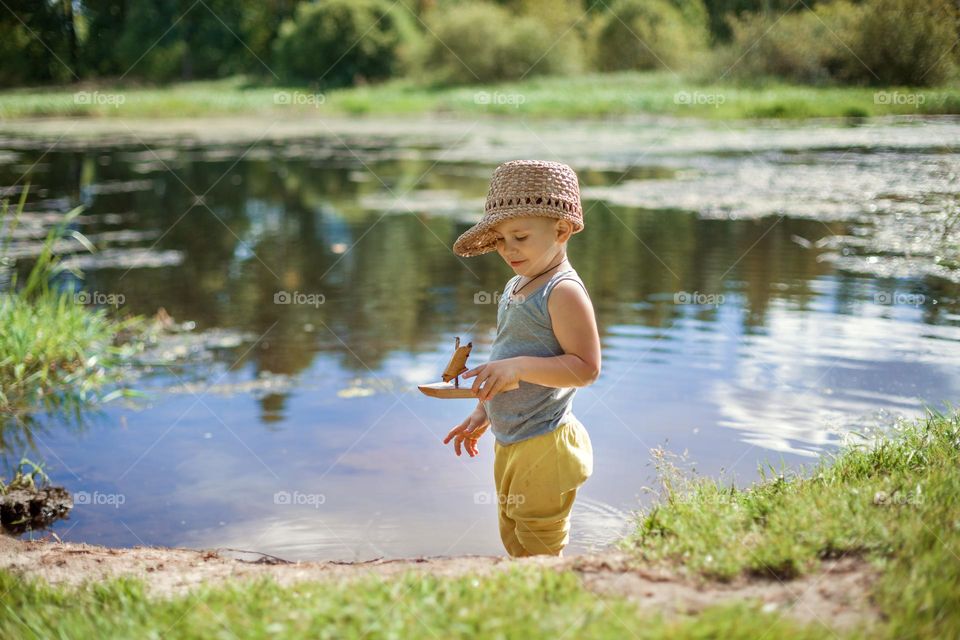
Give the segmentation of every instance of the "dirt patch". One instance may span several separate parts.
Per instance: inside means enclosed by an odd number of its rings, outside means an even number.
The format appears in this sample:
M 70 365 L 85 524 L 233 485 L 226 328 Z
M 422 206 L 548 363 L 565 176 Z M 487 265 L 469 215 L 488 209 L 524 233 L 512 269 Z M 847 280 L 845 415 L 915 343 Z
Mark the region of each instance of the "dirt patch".
M 712 605 L 749 600 L 763 603 L 764 610 L 838 630 L 878 622 L 882 617 L 870 601 L 869 593 L 879 574 L 868 562 L 854 557 L 824 562 L 820 571 L 791 581 L 744 577 L 728 583 L 690 580 L 673 572 L 639 565 L 633 557 L 616 551 L 560 558 L 542 556 L 518 559 L 490 556 L 429 557 L 359 562 L 291 562 L 268 555 L 232 549 L 206 550 L 154 547 L 114 548 L 78 543 L 62 543 L 43 540 L 25 541 L 0 535 L 0 567 L 23 576 L 40 577 L 53 584 L 73 585 L 125 574 L 143 579 L 152 594 L 162 597 L 181 594 L 204 584 L 213 584 L 230 579 L 242 580 L 269 576 L 284 586 L 303 581 L 326 580 L 347 581 L 372 575 L 388 578 L 412 571 L 437 576 L 483 575 L 517 566 L 535 566 L 577 572 L 586 587 L 599 594 L 626 597 L 642 608 L 672 616 L 693 615 Z
M 695 615 L 710 606 L 727 602 L 750 601 L 761 602 L 764 611 L 777 613 L 810 624 L 820 624 L 833 631 L 880 622 L 882 613 L 871 603 L 870 592 L 880 572 L 863 559 L 852 557 L 823 561 L 819 571 L 790 580 L 780 580 L 776 578 L 741 577 L 728 583 L 683 579 L 668 570 L 639 567 L 629 556 L 611 556 L 599 560 L 586 556 L 572 560 L 576 564 L 571 569 L 578 571 L 585 586 L 596 593 L 623 596 L 643 607 L 674 615 Z M 576 567 L 577 559 L 583 564 Z

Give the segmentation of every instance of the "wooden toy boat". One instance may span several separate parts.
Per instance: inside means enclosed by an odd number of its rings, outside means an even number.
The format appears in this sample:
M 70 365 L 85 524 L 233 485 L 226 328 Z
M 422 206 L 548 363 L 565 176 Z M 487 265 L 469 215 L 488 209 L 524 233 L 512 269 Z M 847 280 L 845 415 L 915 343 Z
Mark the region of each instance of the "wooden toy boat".
M 461 346 L 459 337 L 456 336 L 454 353 L 442 375 L 442 382 L 438 382 L 418 385 L 418 389 L 427 396 L 445 399 L 476 398 L 477 397 L 472 388 L 472 382 L 461 387 L 459 383 L 459 376 L 467 370 L 466 362 L 472 349 L 472 342 L 468 342 L 465 346 Z M 503 390 L 510 390 L 519 388 L 519 384 Z

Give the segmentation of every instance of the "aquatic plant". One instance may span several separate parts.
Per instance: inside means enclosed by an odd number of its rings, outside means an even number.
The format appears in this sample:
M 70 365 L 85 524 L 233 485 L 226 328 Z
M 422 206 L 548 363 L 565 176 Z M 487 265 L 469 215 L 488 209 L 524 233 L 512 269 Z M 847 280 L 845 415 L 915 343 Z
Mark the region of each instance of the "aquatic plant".
M 9 273 L 0 292 L 0 404 L 0 451 L 7 450 L 4 426 L 10 421 L 18 422 L 36 410 L 76 413 L 86 406 L 104 402 L 129 392 L 120 388 L 104 395 L 99 393 L 112 382 L 119 381 L 118 366 L 126 353 L 138 347 L 133 343 L 117 344 L 115 338 L 123 332 L 132 336 L 143 321 L 138 317 L 119 319 L 109 317 L 106 309 L 97 309 L 84 304 L 73 291 L 58 289 L 55 285 L 57 276 L 66 269 L 59 255 L 54 252 L 54 243 L 71 237 L 92 252 L 95 247 L 78 231 L 68 227 L 82 208 L 72 210 L 47 234 L 43 247 L 21 285 L 9 251 L 13 236 L 22 216 L 27 193 L 25 189 L 16 208 L 12 211 L 7 201 L 0 208 L 0 262 Z M 83 275 L 71 269 L 78 277 Z

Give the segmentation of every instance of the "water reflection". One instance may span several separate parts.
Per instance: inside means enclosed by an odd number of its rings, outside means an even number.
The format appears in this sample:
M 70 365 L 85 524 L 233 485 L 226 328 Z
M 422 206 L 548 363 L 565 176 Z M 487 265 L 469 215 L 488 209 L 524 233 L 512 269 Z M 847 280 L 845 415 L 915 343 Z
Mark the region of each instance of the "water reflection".
M 420 396 L 414 384 L 438 377 L 456 334 L 474 341 L 473 363 L 485 362 L 495 333 L 495 309 L 477 294 L 499 292 L 511 273 L 493 256 L 461 261 L 448 250 L 483 200 L 492 164 L 460 160 L 443 162 L 375 140 L 360 146 L 363 163 L 340 148 L 307 141 L 249 146 L 118 146 L 48 152 L 19 145 L 0 155 L 0 186 L 13 183 L 35 161 L 29 220 L 42 225 L 43 213 L 87 204 L 80 228 L 108 250 L 107 257 L 84 258 L 87 290 L 124 294 L 123 312 L 152 314 L 162 306 L 176 319 L 196 321 L 198 333 L 221 329 L 239 336 L 187 364 L 156 366 L 139 380 L 154 398 L 142 409 L 114 406 L 82 432 L 49 418 L 30 444 L 50 463 L 52 478 L 76 491 L 124 495 L 123 505 L 91 502 L 53 529 L 66 539 L 118 545 L 155 544 L 245 548 L 291 558 L 360 559 L 418 554 L 501 553 L 492 499 L 492 442 L 485 442 L 479 459 L 456 458 L 439 440 L 472 408 L 467 402 L 442 402 Z M 655 445 L 688 452 L 700 471 L 750 481 L 760 460 L 797 464 L 834 447 L 845 432 L 958 397 L 958 285 L 931 274 L 892 278 L 858 275 L 822 258 L 834 237 L 857 237 L 864 222 L 857 217 L 763 214 L 768 184 L 741 188 L 730 176 L 756 175 L 721 151 L 703 161 L 713 167 L 714 192 L 686 185 L 675 156 L 629 170 L 586 169 L 588 230 L 572 241 L 569 253 L 595 301 L 605 357 L 602 377 L 578 394 L 574 409 L 592 434 L 597 464 L 574 513 L 572 553 L 603 545 L 623 534 L 626 519 L 654 478 L 648 451 Z M 808 172 L 875 171 L 862 184 L 887 176 L 891 166 L 879 156 L 851 166 L 827 150 L 792 159 L 804 168 L 778 177 L 777 203 L 805 197 Z M 710 192 L 745 216 L 717 219 L 681 208 Z M 919 167 L 929 159 L 906 142 L 899 155 Z M 658 208 L 640 208 L 631 199 L 647 187 Z

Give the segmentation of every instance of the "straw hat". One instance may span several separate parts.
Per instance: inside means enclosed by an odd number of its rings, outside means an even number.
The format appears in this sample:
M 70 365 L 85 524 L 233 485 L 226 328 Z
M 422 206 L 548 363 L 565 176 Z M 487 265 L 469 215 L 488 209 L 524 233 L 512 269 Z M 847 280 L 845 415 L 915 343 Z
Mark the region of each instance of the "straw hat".
M 556 162 L 533 160 L 516 160 L 501 164 L 494 171 L 486 199 L 484 215 L 478 223 L 459 236 L 453 246 L 453 252 L 464 257 L 476 256 L 496 250 L 496 238 L 493 227 L 505 220 L 523 216 L 539 216 L 570 220 L 575 234 L 584 228 L 583 215 L 577 175 L 569 166 Z

